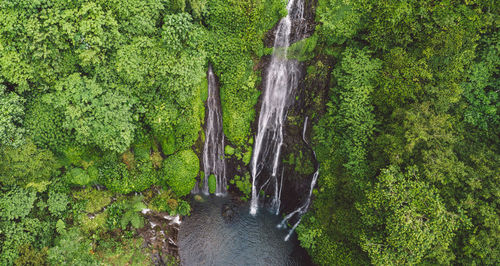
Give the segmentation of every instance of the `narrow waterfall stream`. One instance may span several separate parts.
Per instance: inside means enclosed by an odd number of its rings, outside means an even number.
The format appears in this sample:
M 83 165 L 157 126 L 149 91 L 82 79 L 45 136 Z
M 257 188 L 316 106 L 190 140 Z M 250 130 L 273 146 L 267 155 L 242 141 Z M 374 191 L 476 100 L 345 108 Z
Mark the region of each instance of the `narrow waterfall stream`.
M 254 145 L 251 163 L 252 191 L 250 209 L 250 214 L 254 215 L 257 213 L 259 202 L 259 191 L 266 185 L 274 185 L 274 191 L 272 197 L 271 207 L 276 214 L 279 213 L 281 202 L 281 183 L 282 178 L 278 178 L 278 174 L 280 166 L 280 158 L 283 141 L 283 127 L 285 123 L 287 111 L 293 99 L 294 90 L 297 88 L 300 71 L 296 60 L 287 60 L 287 54 L 290 43 L 290 37 L 292 33 L 292 22 L 296 20 L 303 20 L 304 4 L 303 0 L 289 0 L 287 5 L 288 15 L 280 20 L 276 31 L 272 58 L 268 68 L 264 86 L 264 91 L 257 132 Z M 270 175 L 266 181 L 262 176 L 263 182 L 259 182 L 258 178 L 263 168 L 268 166 L 268 162 L 270 165 Z
M 227 192 L 226 167 L 224 155 L 224 138 L 221 107 L 219 93 L 214 73 L 210 65 L 207 73 L 208 87 L 208 96 L 206 106 L 206 116 L 205 139 L 203 151 L 203 164 L 204 176 L 202 192 L 207 195 L 209 194 L 209 180 L 211 175 L 214 175 L 216 183 L 215 194 L 219 196 L 225 195 Z M 196 185 L 192 192 L 195 194 L 199 192 L 198 185 Z
M 306 146 L 312 151 L 314 159 L 316 163 L 316 169 L 312 177 L 308 196 L 305 202 L 295 210 L 284 217 L 280 224 L 278 224 L 277 228 L 284 228 L 289 220 L 296 215 L 297 220 L 289 231 L 287 235 L 283 240 L 288 241 L 296 228 L 300 223 L 303 215 L 306 213 L 311 203 L 312 194 L 318 178 L 319 174 L 319 166 L 317 163 L 316 153 L 313 151 L 308 142 L 306 136 L 308 120 L 309 117 L 306 117 L 304 122 L 302 134 L 302 139 Z

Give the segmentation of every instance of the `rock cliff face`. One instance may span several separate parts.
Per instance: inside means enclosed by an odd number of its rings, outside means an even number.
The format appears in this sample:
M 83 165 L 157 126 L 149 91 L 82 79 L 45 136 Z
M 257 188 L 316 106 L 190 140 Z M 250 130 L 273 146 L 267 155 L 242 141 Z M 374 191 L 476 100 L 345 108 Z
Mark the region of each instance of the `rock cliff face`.
M 304 18 L 306 21 L 306 23 L 300 23 L 300 24 L 296 21 L 292 22 L 292 28 L 299 29 L 296 31 L 291 33 L 290 40 L 291 43 L 294 43 L 302 39 L 310 37 L 313 33 L 316 25 L 315 18 L 315 11 L 317 0 L 304 0 Z M 278 26 L 277 23 L 266 35 L 264 39 L 264 43 L 266 47 L 271 48 L 273 47 L 275 37 L 275 33 Z

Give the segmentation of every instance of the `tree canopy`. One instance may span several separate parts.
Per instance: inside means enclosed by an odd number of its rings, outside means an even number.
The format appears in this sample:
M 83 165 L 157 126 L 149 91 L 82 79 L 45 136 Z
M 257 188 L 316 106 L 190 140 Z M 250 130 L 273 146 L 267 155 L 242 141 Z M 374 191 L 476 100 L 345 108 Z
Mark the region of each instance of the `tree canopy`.
M 153 263 L 149 253 L 162 254 L 163 250 L 144 250 L 140 228 L 147 225 L 141 212 L 144 208 L 173 215 L 190 215 L 189 192 L 207 174 L 210 192 L 215 191 L 215 175 L 200 172 L 204 135 L 207 70 L 211 65 L 220 91 L 229 191 L 246 200 L 252 185 L 247 166 L 250 161 L 258 106 L 276 23 L 287 14 L 283 0 L 0 0 L 0 265 L 65 265 L 84 264 L 141 265 Z M 317 265 L 384 265 L 409 264 L 500 265 L 500 123 L 499 70 L 500 63 L 499 2 L 474 0 L 441 1 L 421 0 L 304 0 L 304 18 L 291 26 L 306 25 L 307 39 L 292 41 L 287 59 L 297 60 L 304 75 L 285 127 L 285 138 L 299 136 L 298 123 L 308 116 L 311 147 L 316 155 L 320 174 L 310 209 L 296 229 L 299 241 Z M 305 153 L 293 154 L 299 140 L 289 139 L 281 157 L 296 183 L 310 182 L 300 178 L 311 171 L 313 165 Z M 176 262 L 173 255 L 163 262 Z M 303 185 L 292 183 L 290 187 L 299 188 Z

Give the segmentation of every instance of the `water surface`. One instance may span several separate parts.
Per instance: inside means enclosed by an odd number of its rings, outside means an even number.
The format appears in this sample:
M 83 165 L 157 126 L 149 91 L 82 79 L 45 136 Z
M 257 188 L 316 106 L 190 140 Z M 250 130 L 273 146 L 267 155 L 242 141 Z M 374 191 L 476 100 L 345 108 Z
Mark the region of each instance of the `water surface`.
M 229 197 L 219 197 L 209 196 L 204 198 L 203 203 L 193 201 L 191 215 L 184 220 L 179 231 L 179 246 L 181 261 L 181 265 L 301 265 L 305 264 L 298 261 L 299 253 L 296 238 L 292 237 L 289 241 L 283 241 L 289 231 L 275 227 L 281 222 L 281 216 L 277 216 L 267 211 L 263 207 L 254 217 L 248 213 L 249 204 L 242 204 L 235 207 L 236 217 L 231 221 L 225 220 L 221 215 L 224 204 L 230 203 Z

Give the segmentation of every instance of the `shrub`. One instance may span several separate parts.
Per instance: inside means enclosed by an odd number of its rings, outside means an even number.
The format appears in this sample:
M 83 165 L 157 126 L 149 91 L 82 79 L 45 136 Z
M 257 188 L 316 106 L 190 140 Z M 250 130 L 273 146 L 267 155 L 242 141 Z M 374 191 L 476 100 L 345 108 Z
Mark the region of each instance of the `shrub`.
M 132 198 L 127 200 L 126 199 L 115 202 L 107 209 L 108 216 L 106 222 L 110 230 L 111 229 L 120 228 L 125 230 L 129 223 L 135 228 L 141 228 L 144 224 L 144 220 L 139 212 L 147 207 L 142 201 L 143 197 L 141 196 L 136 196 Z
M 129 171 L 124 163 L 109 161 L 103 163 L 99 168 L 99 182 L 107 187 L 110 191 L 126 194 L 132 192 L 141 192 L 148 188 L 152 185 L 157 183 L 157 175 L 150 162 L 147 164 L 139 165 L 137 169 Z
M 73 168 L 67 172 L 65 176 L 68 183 L 76 185 L 83 186 L 87 185 L 93 181 L 89 175 L 86 171 L 80 168 Z
M 15 188 L 6 192 L 2 192 L 3 196 L 0 196 L 0 217 L 4 220 L 11 220 L 26 217 L 30 212 L 33 207 L 34 202 L 36 198 L 36 192 L 32 190 L 29 190 L 21 188 Z
M 102 190 L 98 190 L 91 188 L 87 188 L 73 193 L 73 197 L 78 200 L 82 200 L 86 202 L 85 205 L 85 212 L 89 213 L 93 213 L 97 212 L 103 208 L 111 203 L 111 198 L 112 194 L 110 191 Z
M 236 185 L 236 186 L 240 191 L 243 195 L 241 198 L 246 201 L 248 199 L 251 192 L 251 188 L 252 186 L 250 181 L 250 177 L 248 173 L 245 176 L 241 177 L 237 175 L 232 179 L 230 180 L 230 184 Z
M 57 242 L 56 246 L 49 249 L 48 254 L 48 260 L 51 265 L 98 265 L 97 261 L 93 257 L 90 252 L 91 252 L 91 244 L 90 240 L 85 239 L 76 228 L 72 228 L 65 233 Z
M 190 215 L 191 208 L 188 202 L 181 200 L 179 200 L 178 203 L 179 203 L 177 208 L 176 213 L 181 215 L 184 216 Z
M 47 201 L 49 212 L 53 215 L 57 217 L 61 216 L 66 210 L 67 209 L 67 205 L 70 203 L 68 197 L 65 193 L 62 193 L 50 191 L 49 194 L 48 201 Z
M 167 158 L 163 163 L 162 171 L 162 175 L 161 179 L 167 186 L 171 188 L 174 193 L 178 196 L 184 196 L 190 193 L 190 192 L 196 183 L 196 177 L 199 171 L 199 160 L 195 153 L 191 150 L 185 150 L 177 153 Z

